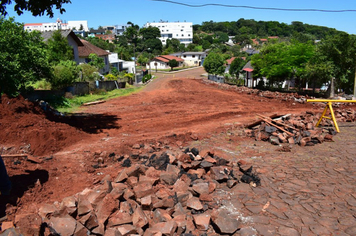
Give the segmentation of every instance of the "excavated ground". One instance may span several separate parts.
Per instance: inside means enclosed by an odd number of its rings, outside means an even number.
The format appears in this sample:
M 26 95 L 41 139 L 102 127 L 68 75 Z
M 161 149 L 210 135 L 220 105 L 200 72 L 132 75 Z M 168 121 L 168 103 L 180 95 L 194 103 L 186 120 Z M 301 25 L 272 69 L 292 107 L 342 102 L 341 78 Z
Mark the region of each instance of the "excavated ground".
M 286 221 L 285 217 L 278 218 L 280 213 L 286 209 L 293 211 L 292 206 L 279 204 L 283 196 L 267 192 L 280 190 L 277 184 L 271 183 L 281 177 L 281 183 L 290 178 L 296 186 L 288 186 L 290 192 L 296 193 L 300 184 L 292 175 L 302 178 L 315 178 L 307 169 L 314 168 L 312 155 L 317 156 L 318 168 L 328 168 L 327 159 L 320 157 L 325 154 L 325 148 L 332 152 L 333 148 L 348 150 L 350 144 L 355 145 L 354 141 L 347 141 L 337 138 L 335 147 L 319 145 L 317 147 L 293 148 L 291 153 L 278 154 L 270 144 L 255 141 L 238 135 L 242 132 L 242 126 L 257 120 L 256 114 L 273 115 L 297 114 L 307 111 L 321 112 L 323 108 L 311 104 L 273 98 L 262 97 L 255 94 L 239 93 L 234 89 L 207 82 L 199 76 L 205 72 L 201 68 L 173 74 L 161 74 L 138 93 L 110 100 L 104 103 L 83 108 L 78 113 L 68 117 L 55 117 L 45 113 L 37 106 L 21 98 L 13 99 L 3 97 L 0 109 L 0 123 L 2 131 L 0 135 L 0 152 L 3 147 L 3 154 L 26 153 L 30 154 L 32 161 L 27 160 L 23 157 L 5 157 L 4 161 L 13 184 L 12 196 L 6 198 L 2 196 L 0 200 L 0 217 L 5 216 L 5 208 L 8 220 L 13 220 L 17 214 L 37 211 L 39 204 L 54 202 L 93 186 L 106 175 L 116 176 L 120 167 L 119 163 L 111 157 L 129 155 L 136 151 L 131 148 L 135 144 L 150 145 L 163 144 L 175 150 L 181 147 L 213 148 L 227 158 L 244 159 L 260 168 L 263 189 L 254 203 L 247 204 L 244 209 L 246 215 L 258 214 L 255 205 L 272 204 L 270 215 L 263 209 L 265 219 L 262 226 L 255 227 L 251 222 L 251 229 L 263 231 L 270 223 L 277 224 Z M 354 165 L 354 148 L 344 154 L 350 156 L 345 159 L 346 168 L 341 170 L 342 163 L 334 161 L 338 166 L 334 178 L 340 178 L 345 170 L 349 175 L 347 182 L 351 178 L 355 179 L 355 171 L 349 171 Z M 294 225 L 283 226 L 297 229 L 298 233 L 307 232 L 313 233 L 306 220 L 300 220 Z M 355 182 L 348 184 L 353 193 L 345 193 L 349 199 L 349 209 L 355 210 Z M 341 124 L 341 130 L 352 130 L 353 125 L 345 128 Z M 301 166 L 304 177 L 297 171 L 297 166 Z M 100 157 L 100 168 L 95 167 L 98 161 Z M 325 171 L 320 176 L 316 173 L 316 178 L 326 175 Z M 349 210 L 344 217 L 352 215 Z M 278 195 L 278 200 L 270 200 Z M 321 185 L 326 180 L 319 180 Z

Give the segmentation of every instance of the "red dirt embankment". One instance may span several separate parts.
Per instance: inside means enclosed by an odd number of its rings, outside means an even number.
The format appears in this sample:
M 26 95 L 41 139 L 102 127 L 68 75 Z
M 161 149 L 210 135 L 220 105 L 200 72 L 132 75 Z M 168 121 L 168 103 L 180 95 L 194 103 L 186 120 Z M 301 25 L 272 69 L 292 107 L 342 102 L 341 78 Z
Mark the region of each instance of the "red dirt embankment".
M 1 127 L 0 138 L 0 144 L 6 149 L 6 153 L 27 153 L 38 156 L 51 154 L 57 152 L 70 145 L 86 137 L 86 133 L 79 130 L 64 123 L 61 123 L 49 120 L 44 111 L 36 104 L 24 99 L 22 96 L 15 98 L 10 98 L 4 94 L 1 99 L 0 110 L 0 123 Z

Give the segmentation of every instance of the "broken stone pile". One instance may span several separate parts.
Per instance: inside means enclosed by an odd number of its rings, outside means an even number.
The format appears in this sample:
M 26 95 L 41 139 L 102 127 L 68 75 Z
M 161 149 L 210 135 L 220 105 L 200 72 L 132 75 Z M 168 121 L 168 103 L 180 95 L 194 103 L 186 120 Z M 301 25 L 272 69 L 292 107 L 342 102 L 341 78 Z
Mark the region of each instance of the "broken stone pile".
M 348 109 L 335 109 L 334 113 L 335 115 L 336 120 L 342 122 L 355 122 L 356 120 L 356 111 L 350 108 L 346 108 Z M 348 103 L 351 104 L 353 103 Z M 338 105 L 337 103 L 336 105 Z
M 229 161 L 214 155 L 213 151 L 203 150 L 199 152 L 196 148 L 187 149 L 176 154 L 164 152 L 159 155 L 154 154 L 149 157 L 142 155 L 131 163 L 130 159 L 121 160 L 122 165 L 128 166 L 119 171 L 115 179 L 108 175 L 102 179 L 94 189 L 86 189 L 76 195 L 65 198 L 61 203 L 46 204 L 39 208 L 38 213 L 31 216 L 16 216 L 15 225 L 21 225 L 21 221 L 26 221 L 30 218 L 35 220 L 31 221 L 33 235 L 60 235 L 64 236 L 71 235 L 104 235 L 108 236 L 125 235 L 201 235 L 232 234 L 239 230 L 241 223 L 236 217 L 232 217 L 224 208 L 219 205 L 217 190 L 222 188 L 227 189 L 231 188 L 238 184 L 249 184 L 254 187 L 260 184 L 260 180 L 243 161 Z
M 325 128 L 318 128 L 314 126 L 318 121 L 320 117 L 313 112 L 307 112 L 300 115 L 288 115 L 274 119 L 260 115 L 258 115 L 261 120 L 251 125 L 245 130 L 245 134 L 250 137 L 253 137 L 257 140 L 268 141 L 274 145 L 287 144 L 298 144 L 301 146 L 313 146 L 316 144 L 326 141 L 332 141 L 334 135 L 336 135 L 336 131 L 332 128 L 333 124 L 331 120 L 323 119 L 320 125 Z M 338 115 L 343 114 L 347 115 L 349 113 L 338 113 Z
M 307 99 L 312 99 L 315 97 L 311 97 L 300 95 L 297 93 L 285 93 L 269 91 L 264 91 L 259 89 L 255 89 L 243 86 L 237 87 L 239 86 L 220 83 L 206 79 L 202 81 L 206 82 L 204 83 L 214 84 L 223 89 L 231 89 L 236 91 L 240 93 L 253 94 L 255 94 L 262 98 L 273 99 L 279 99 L 283 101 L 291 101 L 301 103 L 306 103 Z

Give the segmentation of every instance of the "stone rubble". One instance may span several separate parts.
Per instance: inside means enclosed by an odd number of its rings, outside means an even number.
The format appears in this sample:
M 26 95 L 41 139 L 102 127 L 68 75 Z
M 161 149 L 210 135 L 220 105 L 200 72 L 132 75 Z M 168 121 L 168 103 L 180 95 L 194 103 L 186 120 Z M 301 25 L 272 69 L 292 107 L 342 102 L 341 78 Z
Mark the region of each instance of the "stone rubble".
M 242 222 L 230 214 L 226 209 L 219 207 L 216 190 L 223 188 L 231 188 L 240 184 L 251 183 L 259 186 L 259 177 L 253 173 L 252 169 L 243 162 L 230 162 L 223 158 L 215 155 L 213 151 L 186 148 L 183 152 L 179 151 L 175 153 L 168 152 L 154 153 L 150 157 L 143 155 L 133 160 L 133 155 L 125 159 L 121 159 L 121 165 L 126 167 L 117 172 L 117 177 L 105 176 L 94 189 L 86 189 L 81 192 L 63 199 L 62 203 L 46 204 L 42 205 L 37 212 L 31 215 L 31 219 L 36 218 L 31 225 L 35 235 L 61 235 L 65 236 L 74 235 L 78 236 L 85 235 L 142 235 L 146 236 L 157 235 L 202 235 L 233 234 L 241 228 Z M 28 221 L 28 217 L 24 216 L 13 223 L 24 236 L 29 234 L 21 231 L 21 221 Z M 134 145 L 132 151 L 143 147 L 138 145 Z M 127 160 L 131 161 L 128 166 Z M 7 235 L 6 231 L 2 234 Z
M 299 144 L 301 146 L 313 146 L 316 144 L 326 141 L 333 141 L 333 136 L 337 134 L 337 133 L 334 129 L 332 120 L 326 119 L 322 119 L 319 127 L 315 127 L 321 115 L 310 111 L 304 113 L 299 115 L 290 115 L 284 116 L 278 119 L 270 119 L 269 117 L 263 118 L 259 121 L 247 127 L 244 132 L 246 136 L 254 138 L 259 141 L 267 141 L 274 145 L 278 145 L 282 146 L 281 151 L 291 151 L 285 145 Z M 356 118 L 356 111 L 351 109 L 337 109 L 334 111 L 337 122 L 355 122 Z

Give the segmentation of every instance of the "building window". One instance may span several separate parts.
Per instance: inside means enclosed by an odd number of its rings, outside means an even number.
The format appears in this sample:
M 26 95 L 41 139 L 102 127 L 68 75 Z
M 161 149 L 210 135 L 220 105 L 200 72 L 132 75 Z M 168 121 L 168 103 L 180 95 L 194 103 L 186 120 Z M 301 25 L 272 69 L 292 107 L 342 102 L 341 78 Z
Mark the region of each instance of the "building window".
M 184 37 L 184 34 L 182 34 L 182 37 Z
M 183 58 L 186 58 L 186 55 L 183 55 Z
M 187 35 L 190 37 L 190 34 Z
M 192 58 L 195 58 L 195 55 L 192 55 Z
M 175 35 L 178 37 L 178 34 Z
M 183 31 L 183 29 L 180 30 Z

